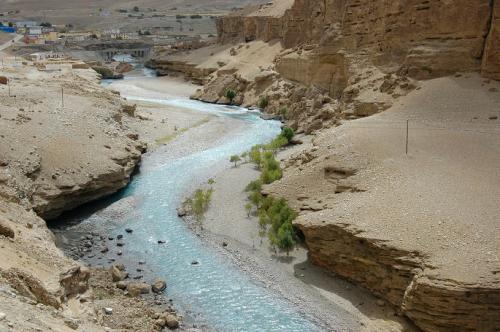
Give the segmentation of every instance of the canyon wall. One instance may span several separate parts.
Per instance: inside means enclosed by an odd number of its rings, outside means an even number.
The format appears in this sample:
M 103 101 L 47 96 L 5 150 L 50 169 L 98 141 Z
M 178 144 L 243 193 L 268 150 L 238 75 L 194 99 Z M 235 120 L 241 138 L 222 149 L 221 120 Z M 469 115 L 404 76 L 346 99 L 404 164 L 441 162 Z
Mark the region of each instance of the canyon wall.
M 499 37 L 498 32 L 498 8 L 491 25 L 493 5 L 489 0 L 453 1 L 431 0 L 394 1 L 380 0 L 363 1 L 357 0 L 297 0 L 291 9 L 287 10 L 282 17 L 244 16 L 230 16 L 219 19 L 217 23 L 220 43 L 248 41 L 256 39 L 269 40 L 279 38 L 287 49 L 306 44 L 315 44 L 319 46 L 322 53 L 332 54 L 342 50 L 352 52 L 363 50 L 375 57 L 378 64 L 394 65 L 416 77 L 435 77 L 459 71 L 480 70 L 481 66 L 486 75 L 499 79 L 497 71 Z M 487 52 L 483 52 L 488 34 Z
M 204 88 L 197 93 L 195 98 L 223 103 L 227 102 L 222 95 L 227 88 L 236 89 L 238 96 L 238 102 L 246 106 L 259 105 L 259 97 L 266 96 L 270 103 L 264 108 L 267 113 L 279 114 L 297 132 L 311 133 L 337 125 L 340 119 L 350 119 L 372 115 L 388 108 L 397 100 L 420 86 L 423 80 L 467 72 L 478 72 L 486 79 L 482 84 L 489 84 L 489 79 L 500 80 L 500 4 L 498 0 L 302 0 L 297 1 L 279 17 L 265 16 L 266 6 L 257 14 L 235 14 L 217 19 L 218 43 L 233 46 L 232 56 L 238 59 L 240 51 L 258 39 L 272 43 L 279 41 L 284 49 L 267 68 L 254 78 L 247 77 L 234 66 L 234 72 L 225 73 L 223 68 L 209 77 Z M 430 263 L 427 256 L 418 250 L 402 250 L 381 240 L 365 238 L 362 230 L 350 229 L 347 221 L 324 217 L 316 219 L 309 213 L 306 218 L 302 213 L 295 224 L 304 234 L 312 262 L 334 273 L 350 279 L 391 303 L 424 331 L 497 331 L 500 327 L 500 293 L 496 276 L 469 282 L 442 276 Z M 295 183 L 284 190 L 268 192 L 294 201 L 289 192 Z M 297 195 L 304 195 L 312 186 L 307 183 Z M 315 153 L 304 152 L 303 160 L 309 161 Z M 324 195 L 317 198 L 324 204 Z

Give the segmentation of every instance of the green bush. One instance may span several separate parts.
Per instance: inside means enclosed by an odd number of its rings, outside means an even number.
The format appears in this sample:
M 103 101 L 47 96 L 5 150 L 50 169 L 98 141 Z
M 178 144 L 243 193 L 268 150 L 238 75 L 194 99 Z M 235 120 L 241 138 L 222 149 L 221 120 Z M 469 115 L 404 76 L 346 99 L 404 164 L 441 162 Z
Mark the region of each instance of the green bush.
M 287 142 L 290 142 L 293 138 L 295 134 L 293 129 L 289 127 L 284 127 L 280 135 L 281 136 L 285 138 L 286 138 Z
M 250 161 L 257 165 L 261 172 L 260 178 L 249 183 L 245 189 L 248 193 L 249 203 L 245 207 L 247 211 L 247 215 L 250 216 L 252 205 L 256 207 L 259 219 L 259 223 L 260 229 L 259 234 L 262 238 L 267 234 L 270 242 L 273 247 L 286 251 L 287 255 L 296 243 L 296 236 L 292 224 L 297 215 L 288 205 L 285 199 L 276 199 L 272 197 L 264 197 L 261 193 L 263 184 L 269 184 L 282 178 L 282 173 L 281 167 L 279 162 L 275 157 L 275 151 L 280 148 L 288 144 L 293 137 L 294 133 L 291 128 L 285 127 L 280 134 L 272 141 L 268 144 L 264 145 L 257 145 L 253 147 L 248 154 Z
M 258 103 L 259 108 L 264 109 L 268 106 L 269 102 L 269 100 L 268 96 L 261 96 Z
M 254 163 L 260 170 L 261 161 L 262 157 L 261 150 L 261 146 L 257 146 L 259 145 L 252 147 L 252 148 L 249 153 L 249 157 L 251 162 Z
M 234 99 L 236 96 L 236 91 L 235 91 L 231 89 L 227 89 L 225 93 L 225 97 L 229 100 L 230 104 L 232 104 Z
M 189 200 L 193 214 L 197 221 L 201 223 L 204 217 L 205 212 L 207 211 L 210 204 L 211 199 L 213 191 L 211 187 L 209 190 L 198 189 L 190 200 Z
M 246 192 L 256 192 L 254 191 L 260 192 L 262 189 L 262 182 L 259 178 L 258 180 L 253 181 L 248 184 L 245 189 Z

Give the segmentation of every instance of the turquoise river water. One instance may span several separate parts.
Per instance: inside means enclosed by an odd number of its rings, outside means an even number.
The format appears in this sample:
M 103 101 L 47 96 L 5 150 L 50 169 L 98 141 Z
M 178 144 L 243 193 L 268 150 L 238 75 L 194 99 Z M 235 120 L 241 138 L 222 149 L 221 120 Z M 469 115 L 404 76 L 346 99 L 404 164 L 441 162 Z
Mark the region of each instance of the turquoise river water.
M 202 142 L 195 146 L 183 147 L 183 137 L 198 129 L 192 129 L 167 145 L 144 157 L 139 174 L 135 175 L 128 187 L 115 196 L 114 200 L 125 204 L 112 205 L 87 217 L 82 224 L 92 229 L 100 229 L 113 237 L 123 233 L 124 228 L 130 227 L 134 230 L 132 234 L 126 234 L 126 244 L 123 248 L 123 256 L 146 261 L 153 274 L 166 280 L 168 284 L 166 296 L 171 299 L 180 313 L 187 313 L 193 321 L 217 331 L 314 331 L 319 329 L 293 304 L 283 299 L 279 295 L 245 273 L 216 250 L 203 243 L 177 215 L 176 210 L 185 196 L 198 185 L 225 168 L 230 167 L 229 156 L 249 150 L 253 145 L 268 142 L 280 132 L 280 122 L 262 120 L 256 112 L 241 108 L 215 105 L 183 99 L 143 98 L 139 96 L 127 96 L 131 99 L 150 101 L 195 110 L 227 119 L 227 124 L 233 128 L 221 131 L 221 136 L 213 142 Z M 157 240 L 164 240 L 165 244 L 159 245 Z M 200 262 L 193 266 L 192 261 Z

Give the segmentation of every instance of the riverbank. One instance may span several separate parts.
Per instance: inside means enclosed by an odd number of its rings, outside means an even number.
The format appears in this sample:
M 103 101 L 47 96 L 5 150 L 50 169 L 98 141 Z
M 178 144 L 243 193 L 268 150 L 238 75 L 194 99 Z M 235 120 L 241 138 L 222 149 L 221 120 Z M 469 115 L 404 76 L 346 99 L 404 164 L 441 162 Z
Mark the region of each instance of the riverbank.
M 0 119 L 0 240 L 0 327 L 13 331 L 24 331 L 35 329 L 62 331 L 111 331 L 116 330 L 151 331 L 160 327 L 162 323 L 158 321 L 164 311 L 172 310 L 168 301 L 155 296 L 150 299 L 129 297 L 112 282 L 108 269 L 89 269 L 82 264 L 68 258 L 55 246 L 53 234 L 48 230 L 46 222 L 38 216 L 51 218 L 82 204 L 110 194 L 126 186 L 146 147 L 155 148 L 160 135 L 172 135 L 176 128 L 188 128 L 196 119 L 190 115 L 183 117 L 184 111 L 172 106 L 168 111 L 160 105 L 126 103 L 118 93 L 101 87 L 95 71 L 64 65 L 54 71 L 36 67 L 29 61 L 12 59 L 4 63 L 0 75 L 8 78 L 10 87 L 0 84 L 0 101 L 3 107 Z M 169 116 L 161 116 L 171 110 Z M 137 311 L 145 314 L 137 317 Z
M 255 215 L 248 215 L 246 211 L 247 195 L 244 191 L 247 184 L 257 178 L 259 174 L 252 164 L 244 163 L 235 168 L 231 166 L 228 160 L 228 168 L 214 176 L 212 200 L 201 226 L 189 216 L 184 217 L 194 232 L 202 238 L 206 244 L 215 248 L 247 273 L 280 296 L 297 305 L 303 313 L 314 317 L 316 325 L 326 330 L 357 331 L 418 331 L 405 319 L 399 317 L 395 309 L 360 288 L 313 265 L 307 257 L 307 250 L 303 244 L 298 245 L 288 256 L 284 253 L 275 253 L 269 245 L 267 237 L 260 238 L 258 219 Z M 283 161 L 312 147 L 311 136 L 301 137 L 303 144 L 290 147 L 280 152 L 277 158 Z

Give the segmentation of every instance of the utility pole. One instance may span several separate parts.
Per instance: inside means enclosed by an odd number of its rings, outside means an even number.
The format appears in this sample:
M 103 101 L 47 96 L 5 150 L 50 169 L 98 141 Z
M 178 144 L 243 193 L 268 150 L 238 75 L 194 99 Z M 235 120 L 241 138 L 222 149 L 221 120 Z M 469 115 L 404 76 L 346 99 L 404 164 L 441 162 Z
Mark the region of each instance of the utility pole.
M 409 132 L 409 120 L 407 120 L 406 133 L 406 156 L 408 153 L 408 148 Z

